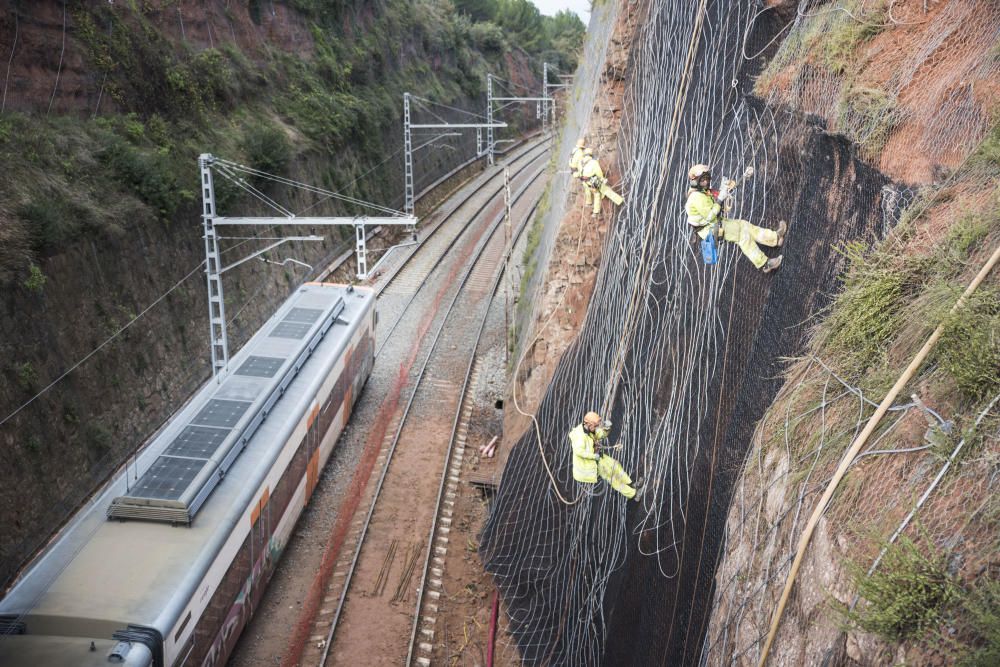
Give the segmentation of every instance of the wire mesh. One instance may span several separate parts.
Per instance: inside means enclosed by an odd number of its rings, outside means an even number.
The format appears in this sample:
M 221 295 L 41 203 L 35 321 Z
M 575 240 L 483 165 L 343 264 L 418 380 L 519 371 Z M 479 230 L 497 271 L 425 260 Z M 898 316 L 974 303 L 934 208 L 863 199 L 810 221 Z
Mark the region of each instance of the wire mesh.
M 564 355 L 537 413 L 538 431 L 528 430 L 514 447 L 483 535 L 481 555 L 503 594 L 512 639 L 502 650 L 528 664 L 694 664 L 701 656 L 706 636 L 716 563 L 725 541 L 725 518 L 754 429 L 781 385 L 782 360 L 802 348 L 808 320 L 825 305 L 843 264 L 834 248 L 856 238 L 868 243 L 890 229 L 917 198 L 917 188 L 893 182 L 871 166 L 873 153 L 827 131 L 820 120 L 776 98 L 762 100 L 755 95 L 766 59 L 799 37 L 817 3 L 803 2 L 791 22 L 750 2 L 680 2 L 650 1 L 644 26 L 633 45 L 619 150 L 626 204 L 616 214 L 585 323 L 574 346 Z M 784 218 L 790 229 L 781 270 L 769 276 L 758 273 L 733 245 L 724 244 L 719 265 L 703 266 L 683 216 L 688 164 L 707 162 L 715 174 L 736 178 L 749 165 L 757 174 L 740 188 L 732 214 L 771 229 Z M 603 484 L 574 483 L 567 434 L 587 410 L 603 408 L 615 425 L 611 440 L 624 469 L 647 484 L 641 503 L 630 503 Z M 798 94 L 818 108 L 835 103 L 835 72 L 819 76 Z M 966 127 L 970 138 L 983 131 L 974 119 Z

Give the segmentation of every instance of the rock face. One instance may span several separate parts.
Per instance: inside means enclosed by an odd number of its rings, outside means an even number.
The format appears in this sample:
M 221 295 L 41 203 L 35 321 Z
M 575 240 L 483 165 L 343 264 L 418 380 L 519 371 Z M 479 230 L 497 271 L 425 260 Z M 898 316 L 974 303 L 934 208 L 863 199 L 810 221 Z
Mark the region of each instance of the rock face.
M 537 287 L 529 280 L 529 293 L 521 296 L 530 306 L 520 341 L 524 360 L 517 367 L 511 388 L 524 412 L 534 412 L 563 354 L 573 341 L 584 322 L 602 258 L 605 240 L 616 211 L 609 201 L 604 202 L 601 217 L 591 218 L 592 207 L 584 201 L 582 184 L 562 172 L 553 179 L 548 194 L 550 205 L 541 223 L 543 239 L 534 257 L 525 258 L 535 269 Z M 576 76 L 575 99 L 568 99 L 564 130 L 558 158 L 560 171 L 564 170 L 577 139 L 582 137 L 593 150 L 612 186 L 620 188 L 621 172 L 619 167 L 621 102 L 628 69 L 628 45 L 632 42 L 641 13 L 640 8 L 630 4 L 599 15 L 591 24 L 586 51 L 593 56 L 582 61 Z M 511 447 L 531 421 L 518 410 L 506 410 L 505 415 L 505 446 Z
M 467 47 L 435 52 L 422 23 L 401 26 L 386 16 L 413 11 L 409 2 L 337 3 L 342 19 L 337 35 L 320 33 L 314 16 L 295 10 L 296 3 L 146 2 L 63 3 L 0 3 L 0 51 L 4 56 L 0 151 L 9 166 L 0 194 L 0 420 L 22 408 L 0 427 L 0 443 L 10 455 L 0 480 L 0 589 L 88 495 L 127 459 L 209 375 L 208 331 L 196 159 L 205 150 L 250 163 L 247 154 L 272 161 L 281 175 L 389 206 L 402 206 L 402 159 L 386 159 L 400 144 L 403 87 L 419 81 L 426 90 L 446 90 L 453 105 L 480 105 L 477 74 L 490 60 Z M 255 260 L 224 274 L 231 350 L 237 350 L 297 285 L 353 245 L 347 234 L 317 229 L 297 231 L 328 236 L 325 242 L 282 245 L 275 258 L 293 257 L 316 267 L 311 274 L 299 266 L 276 267 Z M 418 193 L 472 155 L 473 136 L 455 150 L 424 150 L 415 157 Z M 525 52 L 515 48 L 492 56 L 498 76 L 532 89 L 541 86 Z M 371 53 L 365 68 L 350 68 L 329 51 L 332 42 L 344 53 Z M 225 261 L 262 244 L 236 239 L 224 242 Z M 270 191 L 298 212 L 316 203 L 307 196 Z M 334 117 L 355 128 L 343 136 L 324 136 L 322 129 Z M 240 202 L 222 182 L 216 184 L 230 211 Z M 308 95 L 281 78 L 294 74 L 312 86 Z M 346 108 L 345 90 L 368 106 Z M 460 57 L 477 67 L 456 76 Z M 266 215 L 269 208 L 246 206 L 245 215 Z M 463 97 L 464 84 L 474 85 L 476 100 Z M 152 99 L 170 102 L 170 109 L 153 105 Z
M 121 106 L 109 92 L 106 79 L 90 57 L 88 35 L 83 28 L 91 25 L 98 30 L 112 30 L 111 23 L 101 24 L 100 17 L 68 3 L 32 2 L 28 8 L 11 1 L 0 19 L 0 48 L 8 64 L 4 92 L 4 111 L 95 114 L 122 111 Z M 306 18 L 284 3 L 269 3 L 269 7 L 252 13 L 245 8 L 229 10 L 224 3 L 183 2 L 146 3 L 145 16 L 157 32 L 180 52 L 185 49 L 234 48 L 253 60 L 264 61 L 268 47 L 309 58 L 314 54 L 313 39 Z M 113 1 L 106 11 L 128 13 L 129 6 L 115 7 Z
M 805 350 L 809 322 L 828 302 L 846 262 L 837 250 L 852 242 L 869 246 L 897 221 L 913 194 L 873 166 L 868 146 L 832 131 L 822 117 L 758 96 L 761 75 L 787 29 L 793 3 L 776 3 L 778 11 L 761 13 L 752 3 L 709 4 L 701 16 L 698 3 L 664 2 L 638 12 L 627 63 L 621 109 L 618 162 L 626 201 L 602 238 L 602 259 L 577 338 L 560 356 L 560 336 L 541 334 L 525 356 L 537 364 L 531 371 L 545 377 L 552 359 L 560 357 L 537 408 L 513 449 L 482 542 L 481 554 L 509 609 L 511 631 L 527 663 L 580 664 L 696 664 L 707 646 L 717 565 L 723 551 L 730 508 L 755 428 L 781 387 L 786 361 Z M 768 276 L 756 271 L 731 242 L 723 244 L 724 258 L 717 266 L 703 265 L 682 213 L 688 164 L 704 161 L 718 173 L 735 176 L 751 165 L 757 174 L 745 183 L 732 215 L 772 229 L 780 219 L 790 222 L 782 269 Z M 599 409 L 615 423 L 610 452 L 635 479 L 641 475 L 648 486 L 640 504 L 627 503 L 600 480 L 594 487 L 574 482 L 566 434 L 586 409 Z M 820 538 L 820 548 L 807 567 L 813 587 L 802 593 L 810 605 L 796 631 L 809 634 L 824 593 L 848 596 L 845 575 L 826 566 L 840 538 L 833 530 Z M 587 266 L 576 245 L 567 244 L 547 289 L 552 294 L 539 320 L 567 323 L 574 267 Z M 781 664 L 813 663 L 860 650 L 826 626 L 813 644 L 789 646 Z M 772 514 L 786 511 L 785 495 L 779 490 L 761 500 Z M 567 242 L 579 228 L 571 215 L 564 226 Z M 742 547 L 750 559 L 758 553 L 751 543 Z M 851 31 L 848 40 L 868 37 Z

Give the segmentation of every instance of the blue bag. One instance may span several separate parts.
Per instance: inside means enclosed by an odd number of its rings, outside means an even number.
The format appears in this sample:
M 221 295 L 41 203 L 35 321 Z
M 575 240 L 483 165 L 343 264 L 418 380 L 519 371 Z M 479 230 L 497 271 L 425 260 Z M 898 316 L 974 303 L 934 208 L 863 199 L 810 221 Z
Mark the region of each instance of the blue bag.
M 708 265 L 713 265 L 717 263 L 718 259 L 718 255 L 716 239 L 714 233 L 709 233 L 708 237 L 701 240 L 701 249 L 704 263 Z

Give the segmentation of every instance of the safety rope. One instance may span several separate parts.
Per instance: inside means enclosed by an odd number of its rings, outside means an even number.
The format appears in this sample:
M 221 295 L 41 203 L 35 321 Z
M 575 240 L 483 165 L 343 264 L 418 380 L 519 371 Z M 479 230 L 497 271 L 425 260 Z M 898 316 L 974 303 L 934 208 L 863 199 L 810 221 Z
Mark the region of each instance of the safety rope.
M 647 254 L 666 173 L 671 160 L 682 109 L 686 102 L 695 55 L 700 41 L 707 0 L 700 0 L 697 10 L 683 70 L 682 71 L 671 119 L 670 129 L 667 135 L 666 146 L 658 177 L 658 185 L 653 198 L 653 204 L 646 223 L 646 229 L 640 250 L 639 263 L 640 274 L 635 278 L 626 316 L 624 329 L 616 352 L 608 389 L 601 410 L 602 415 L 607 413 L 616 393 L 624 367 L 626 353 L 630 346 L 637 327 L 640 311 L 639 305 L 643 300 L 639 290 L 648 283 L 650 266 L 648 262 Z

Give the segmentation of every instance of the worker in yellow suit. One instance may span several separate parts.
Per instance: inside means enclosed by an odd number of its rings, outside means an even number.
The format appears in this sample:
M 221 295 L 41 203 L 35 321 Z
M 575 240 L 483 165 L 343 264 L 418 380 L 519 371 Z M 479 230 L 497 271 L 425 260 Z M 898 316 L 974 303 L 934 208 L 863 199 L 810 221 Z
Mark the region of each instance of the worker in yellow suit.
M 621 205 L 624 199 L 607 185 L 607 180 L 597 159 L 593 157 L 591 149 L 587 148 L 584 152 L 580 170 L 580 178 L 590 188 L 593 199 L 592 217 L 598 217 L 601 212 L 601 206 L 603 198 L 608 198 L 616 205 Z
M 577 140 L 575 148 L 571 154 L 569 165 L 573 179 L 580 179 L 580 173 L 581 163 L 584 156 L 585 142 L 582 138 Z M 582 189 L 584 194 L 586 206 L 591 204 L 591 189 L 584 183 L 582 183 Z
M 722 191 L 711 190 L 711 173 L 708 165 L 698 164 L 691 167 L 688 174 L 690 187 L 685 208 L 689 223 L 701 239 L 707 239 L 710 233 L 726 241 L 737 243 L 744 254 L 756 267 L 766 273 L 776 270 L 781 265 L 782 255 L 769 259 L 759 247 L 758 243 L 771 247 L 781 247 L 788 227 L 785 221 L 780 221 L 777 231 L 758 227 L 744 220 L 727 218 L 720 215 L 722 204 L 730 195 L 735 182 L 724 184 Z
M 632 480 L 617 460 L 605 454 L 598 454 L 597 449 L 602 441 L 607 439 L 610 422 L 603 422 L 596 412 L 589 412 L 583 417 L 583 422 L 571 430 L 568 435 L 573 451 L 573 476 L 576 481 L 587 484 L 595 484 L 599 476 L 610 484 L 613 489 L 629 499 L 639 500 L 642 492 L 632 486 Z

